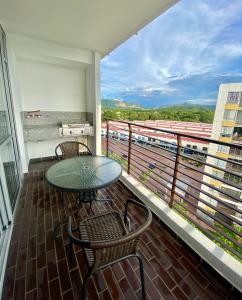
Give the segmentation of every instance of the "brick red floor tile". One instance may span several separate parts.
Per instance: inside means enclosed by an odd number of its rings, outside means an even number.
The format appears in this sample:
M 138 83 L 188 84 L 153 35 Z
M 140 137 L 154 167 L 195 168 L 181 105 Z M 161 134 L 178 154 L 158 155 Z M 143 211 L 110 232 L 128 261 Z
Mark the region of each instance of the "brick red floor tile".
M 3 287 L 2 299 L 5 300 L 13 299 L 14 292 L 15 276 L 15 267 L 9 267 L 11 268 L 7 268 L 5 274 L 4 289 Z
M 2 296 L 2 300 L 30 300 L 34 299 L 67 300 L 80 300 L 82 296 L 82 281 L 87 273 L 87 267 L 84 252 L 80 247 L 74 246 L 73 261 L 69 257 L 66 225 L 63 225 L 58 235 L 54 239 L 53 230 L 54 226 L 65 216 L 61 203 L 59 194 L 44 181 L 44 171 L 54 162 L 43 162 L 30 165 L 31 172 L 26 175 L 18 206 L 16 210 L 16 215 L 6 269 Z M 140 252 L 144 257 L 145 280 L 147 295 L 147 300 L 172 299 L 215 299 L 241 299 L 241 294 L 235 289 L 231 290 L 231 285 L 214 270 L 205 263 L 201 262 L 197 254 L 177 238 L 166 225 L 154 218 L 151 226 L 143 236 L 140 245 Z M 133 258 L 115 264 L 97 273 L 88 285 L 89 299 L 102 299 L 107 300 L 126 299 L 130 300 L 141 299 L 141 286 L 138 262 Z M 121 183 L 119 182 L 97 193 L 100 198 L 113 198 L 113 209 L 123 209 L 124 200 L 135 196 Z M 89 205 L 85 205 L 79 210 L 70 211 L 76 224 L 90 213 Z M 131 216 L 135 216 L 134 220 L 135 228 L 143 221 L 143 216 L 133 206 L 130 210 Z M 106 203 L 94 203 L 94 213 L 104 213 L 111 207 Z M 77 194 L 66 194 L 65 197 L 74 205 Z
M 113 299 L 124 299 L 123 293 L 122 292 L 113 274 L 111 269 L 109 268 L 108 268 L 104 270 L 103 273 L 109 289 L 109 291 Z

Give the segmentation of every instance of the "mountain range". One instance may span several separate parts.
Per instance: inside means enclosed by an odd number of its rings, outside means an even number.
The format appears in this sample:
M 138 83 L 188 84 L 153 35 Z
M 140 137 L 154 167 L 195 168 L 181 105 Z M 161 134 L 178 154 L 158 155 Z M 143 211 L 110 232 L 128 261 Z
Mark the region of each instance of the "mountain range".
M 189 101 L 181 103 L 169 105 L 165 105 L 158 107 L 145 107 L 141 105 L 130 103 L 126 101 L 122 100 L 112 99 L 102 99 L 102 108 L 105 109 L 137 109 L 141 110 L 150 109 L 159 109 L 170 108 L 175 107 L 173 108 L 181 107 L 190 109 L 193 108 L 197 108 L 199 107 L 211 110 L 215 110 L 216 106 L 216 104 L 200 104 L 192 103 Z

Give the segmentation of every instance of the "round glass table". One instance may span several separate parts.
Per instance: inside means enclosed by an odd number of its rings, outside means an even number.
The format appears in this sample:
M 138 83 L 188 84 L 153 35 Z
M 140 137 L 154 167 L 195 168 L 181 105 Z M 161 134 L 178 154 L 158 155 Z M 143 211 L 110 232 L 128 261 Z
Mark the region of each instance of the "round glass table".
M 72 158 L 63 160 L 50 167 L 46 173 L 46 179 L 49 184 L 57 189 L 62 191 L 79 192 L 94 191 L 105 187 L 117 181 L 122 173 L 122 169 L 119 163 L 107 157 L 103 156 L 80 156 Z

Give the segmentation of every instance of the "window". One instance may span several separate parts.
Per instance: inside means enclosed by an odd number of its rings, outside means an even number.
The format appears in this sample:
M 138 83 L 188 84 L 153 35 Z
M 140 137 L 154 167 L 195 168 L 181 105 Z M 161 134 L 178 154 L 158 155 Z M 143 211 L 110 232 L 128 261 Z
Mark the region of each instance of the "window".
M 221 132 L 221 137 L 231 137 L 232 135 L 233 128 L 231 127 L 222 127 Z
M 223 119 L 226 120 L 234 121 L 236 120 L 237 112 L 236 110 L 226 110 L 224 111 L 224 115 Z
M 232 104 L 237 104 L 239 103 L 241 99 L 241 95 L 242 93 L 240 92 L 228 92 L 227 101 L 226 103 L 229 104 L 229 103 Z
M 236 197 L 240 198 L 241 194 L 241 191 L 234 189 L 226 187 L 223 187 L 222 185 L 221 190 L 222 191 L 227 192 L 229 194 Z
M 186 145 L 187 148 L 191 148 L 191 145 L 189 144 Z
M 208 148 L 206 147 L 202 147 L 202 151 L 203 151 L 207 152 Z
M 226 162 L 222 160 L 218 159 L 216 159 L 214 164 L 217 166 L 224 168 L 226 167 Z
M 218 152 L 229 153 L 229 151 L 230 147 L 222 145 L 219 145 L 217 150 Z
M 238 176 L 228 173 L 225 173 L 224 178 L 225 179 L 234 183 L 238 184 L 242 184 L 242 178 Z
M 198 147 L 194 145 L 193 144 L 192 149 L 196 150 L 197 148 Z
M 213 170 L 212 173 L 212 175 L 218 178 L 223 178 L 223 172 L 217 170 Z

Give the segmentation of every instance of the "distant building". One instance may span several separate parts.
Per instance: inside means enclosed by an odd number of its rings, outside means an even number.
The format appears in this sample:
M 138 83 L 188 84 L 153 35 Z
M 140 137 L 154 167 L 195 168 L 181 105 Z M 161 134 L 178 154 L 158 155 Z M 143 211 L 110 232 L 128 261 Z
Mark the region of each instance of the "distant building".
M 219 192 L 221 190 L 240 199 L 242 198 L 242 192 L 241 188 L 242 184 L 242 179 L 235 174 L 242 174 L 242 151 L 231 146 L 218 145 L 210 143 L 208 150 L 208 153 L 217 157 L 207 157 L 207 163 L 216 166 L 221 169 L 217 169 L 214 167 L 206 166 L 204 172 L 212 175 L 214 177 L 203 176 L 203 181 L 208 183 L 215 188 L 209 187 L 203 184 L 201 188 L 204 192 L 216 197 L 225 203 L 229 203 L 237 207 L 242 206 L 239 202 Z M 233 83 L 229 84 L 221 84 L 219 90 L 215 114 L 213 125 L 211 138 L 217 140 L 230 143 L 242 144 L 242 83 Z M 225 206 L 202 192 L 199 197 L 221 209 L 225 209 Z M 199 202 L 199 206 L 214 214 L 214 211 L 202 202 Z M 212 223 L 214 221 L 205 214 L 198 210 L 197 212 Z M 235 211 L 227 207 L 225 211 L 229 214 Z M 226 184 L 227 181 L 237 186 L 233 188 L 230 184 Z M 228 161 L 240 163 L 237 165 L 228 162 Z M 238 214 L 233 217 L 242 217 Z M 224 218 L 220 213 L 219 218 Z M 224 221 L 230 222 L 225 217 Z M 220 178 L 223 182 L 215 179 Z M 230 170 L 233 174 L 229 174 Z
M 212 124 L 191 122 L 176 121 L 162 120 L 148 120 L 146 121 L 133 121 L 132 123 L 145 126 L 153 127 L 158 129 L 171 131 L 178 132 L 184 134 L 194 135 L 194 137 L 203 137 L 207 138 L 211 137 L 212 128 Z M 133 138 L 138 142 L 145 142 L 168 145 L 176 147 L 177 140 L 176 136 L 171 133 L 160 132 L 155 130 L 151 130 L 151 129 L 132 126 Z M 200 151 L 207 152 L 208 148 L 208 144 L 206 141 L 202 141 L 195 138 L 183 137 L 182 140 L 182 146 L 188 148 L 192 150 L 196 150 Z M 112 125 L 110 129 L 110 134 L 114 134 L 117 139 L 127 139 L 128 131 L 128 125 L 123 123 L 116 122 L 112 122 Z M 106 136 L 106 123 L 102 123 L 102 136 Z

